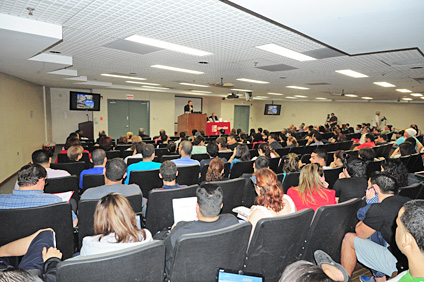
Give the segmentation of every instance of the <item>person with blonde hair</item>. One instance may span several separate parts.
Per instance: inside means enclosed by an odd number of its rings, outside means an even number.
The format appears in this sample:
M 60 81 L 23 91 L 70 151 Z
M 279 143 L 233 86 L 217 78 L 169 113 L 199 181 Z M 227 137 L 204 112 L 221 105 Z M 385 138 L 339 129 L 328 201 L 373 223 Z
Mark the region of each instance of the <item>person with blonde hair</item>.
M 325 179 L 322 167 L 317 164 L 312 163 L 306 165 L 302 168 L 300 172 L 299 183 L 299 187 L 292 187 L 287 191 L 287 195 L 291 197 L 295 204 L 297 210 L 311 208 L 315 211 L 321 206 L 336 204 L 335 191 L 331 189 L 327 189 L 328 184 Z
M 98 254 L 119 250 L 136 246 L 148 242 L 152 241 L 152 236 L 149 230 L 138 228 L 135 214 L 127 199 L 123 195 L 116 193 L 109 193 L 109 194 L 101 198 L 97 204 L 94 216 L 94 231 L 95 235 L 84 237 L 80 254 L 82 256 Z
M 224 172 L 224 162 L 222 159 L 218 158 L 215 158 L 210 161 L 207 173 L 206 174 L 206 181 L 218 181 L 222 180 Z
M 130 131 L 126 133 L 127 142 L 130 143 L 132 142 L 133 134 L 133 132 L 130 132 Z
M 76 162 L 80 161 L 83 155 L 83 151 L 84 151 L 83 147 L 79 145 L 73 145 L 75 146 L 71 146 L 67 151 L 67 155 L 70 161 L 74 161 Z
M 297 154 L 293 153 L 289 153 L 289 154 L 283 157 L 283 162 L 284 160 L 283 167 L 283 173 L 298 172 L 300 168 L 299 165 L 299 157 Z

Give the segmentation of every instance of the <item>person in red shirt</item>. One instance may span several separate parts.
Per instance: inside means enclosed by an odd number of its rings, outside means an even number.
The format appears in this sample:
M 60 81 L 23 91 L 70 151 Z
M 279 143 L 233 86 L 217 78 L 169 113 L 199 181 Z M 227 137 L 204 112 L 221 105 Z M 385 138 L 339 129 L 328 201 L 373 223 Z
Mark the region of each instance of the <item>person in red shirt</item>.
M 365 143 L 362 144 L 354 148 L 354 150 L 358 150 L 362 148 L 367 147 L 371 148 L 376 146 L 374 142 L 375 138 L 373 134 L 369 133 L 365 135 Z
M 315 211 L 321 206 L 336 204 L 335 191 L 336 190 L 328 189 L 327 190 L 328 184 L 325 180 L 323 171 L 322 167 L 317 164 L 312 163 L 304 166 L 300 172 L 299 183 L 299 187 L 292 187 L 287 191 L 287 195 L 291 197 L 296 207 L 297 211 L 304 209 L 311 208 Z

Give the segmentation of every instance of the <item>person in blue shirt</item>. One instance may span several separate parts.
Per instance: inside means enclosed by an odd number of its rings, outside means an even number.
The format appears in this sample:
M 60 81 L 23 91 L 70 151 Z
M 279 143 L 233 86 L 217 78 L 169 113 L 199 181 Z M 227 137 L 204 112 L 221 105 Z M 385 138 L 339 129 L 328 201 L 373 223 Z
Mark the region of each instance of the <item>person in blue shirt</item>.
M 158 189 L 168 189 L 186 187 L 186 185 L 179 185 L 176 181 L 178 174 L 177 166 L 171 161 L 164 161 L 160 167 L 160 171 L 159 176 L 163 181 L 163 187 Z
M 94 167 L 90 169 L 83 170 L 80 175 L 79 187 L 82 189 L 83 187 L 83 176 L 87 174 L 103 174 L 107 159 L 105 151 L 102 149 L 97 149 L 93 151 L 91 158 L 94 165 Z
M 152 162 L 155 157 L 155 149 L 153 145 L 151 144 L 146 144 L 142 149 L 143 160 L 139 162 L 129 165 L 127 171 L 127 177 L 124 182 L 125 184 L 129 184 L 130 175 L 131 171 L 135 171 L 152 170 L 159 169 L 161 165 L 161 163 L 156 162 Z
M 200 163 L 196 160 L 191 159 L 190 157 L 192 152 L 192 147 L 193 149 L 192 143 L 189 141 L 182 141 L 180 144 L 179 148 L 179 152 L 181 156 L 181 158 L 173 160 L 171 161 L 174 162 L 177 166 L 182 166 L 199 165 L 200 167 Z

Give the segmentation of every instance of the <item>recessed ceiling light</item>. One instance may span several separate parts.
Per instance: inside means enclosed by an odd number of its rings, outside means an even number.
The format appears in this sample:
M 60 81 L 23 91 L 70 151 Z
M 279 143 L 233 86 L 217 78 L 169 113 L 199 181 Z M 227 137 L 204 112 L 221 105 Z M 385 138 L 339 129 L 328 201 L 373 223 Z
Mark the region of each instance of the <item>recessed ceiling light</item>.
M 423 95 L 424 94 L 416 93 L 412 93 L 409 95 L 416 97 L 422 97 Z
M 310 88 L 295 86 L 285 86 L 288 88 L 298 89 L 303 90 L 307 90 Z
M 329 100 L 327 98 L 319 97 L 315 98 L 318 100 Z
M 239 78 L 235 80 L 241 81 L 254 83 L 263 84 L 267 84 L 270 82 L 255 80 L 243 78 Z
M 202 93 L 211 93 L 213 92 L 207 91 L 195 90 L 191 90 L 191 92 Z
M 371 97 L 360 97 L 363 99 L 370 100 L 374 98 Z
M 256 98 L 258 98 L 265 99 L 270 97 L 264 96 L 256 96 Z
M 299 95 L 295 95 L 295 97 L 302 98 L 307 98 L 307 96 Z
M 403 93 L 410 93 L 413 92 L 407 89 L 396 89 L 396 91 Z
M 414 100 L 411 98 L 402 98 L 402 100 L 409 101 Z
M 144 88 L 155 89 L 157 89 L 166 90 L 171 88 L 162 87 L 148 86 L 141 86 Z
M 384 87 L 396 87 L 396 86 L 387 82 L 373 82 L 374 84 Z
M 348 69 L 344 69 L 346 70 L 336 70 L 335 72 L 348 76 L 356 78 L 359 78 L 368 77 L 367 75 Z
M 198 56 L 203 56 L 212 55 L 212 53 L 192 48 L 176 44 L 163 41 L 155 39 L 145 37 L 137 35 L 132 35 L 134 36 L 127 37 L 125 40 L 156 47 L 166 49 L 172 51 L 188 54 Z
M 286 98 L 291 99 L 296 99 L 296 97 L 287 96 Z
M 185 69 L 173 67 L 161 65 L 153 65 L 150 67 L 156 68 L 168 70 L 173 71 L 188 73 L 195 74 L 204 74 L 204 72 L 197 71 Z
M 345 96 L 350 97 L 359 97 L 357 95 L 353 94 L 345 94 Z
M 210 86 L 206 85 L 195 84 L 189 83 L 180 83 L 178 84 L 190 86 L 201 87 L 205 87 L 205 88 Z
M 274 95 L 283 95 L 285 94 L 279 93 L 268 92 L 267 94 Z
M 300 61 L 305 61 L 316 60 L 315 58 L 305 55 L 289 49 L 280 46 L 275 44 L 265 44 L 267 45 L 256 46 L 256 48 L 264 50 L 275 54 L 293 59 Z
M 424 97 L 419 97 L 422 99 L 424 99 Z
M 246 92 L 250 92 L 253 90 L 241 89 L 232 89 L 230 90 L 237 91 Z
M 149 85 L 154 86 L 158 86 L 161 84 L 153 83 L 140 82 L 132 81 L 125 81 L 128 83 L 136 84 Z
M 104 73 L 100 75 L 110 77 L 124 78 L 126 79 L 141 80 L 146 80 L 146 78 L 135 77 L 129 76 L 118 75 L 112 74 L 111 74 Z

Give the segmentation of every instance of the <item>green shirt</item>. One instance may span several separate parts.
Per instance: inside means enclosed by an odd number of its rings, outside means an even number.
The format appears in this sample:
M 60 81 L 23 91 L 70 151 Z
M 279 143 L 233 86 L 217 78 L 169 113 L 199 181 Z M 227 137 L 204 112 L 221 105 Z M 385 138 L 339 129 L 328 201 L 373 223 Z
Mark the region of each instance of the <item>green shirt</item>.
M 421 277 L 415 278 L 414 278 L 410 275 L 409 270 L 408 270 L 406 274 L 397 281 L 400 282 L 405 282 L 416 281 L 416 282 L 420 281 L 424 281 L 424 278 L 419 278 Z

